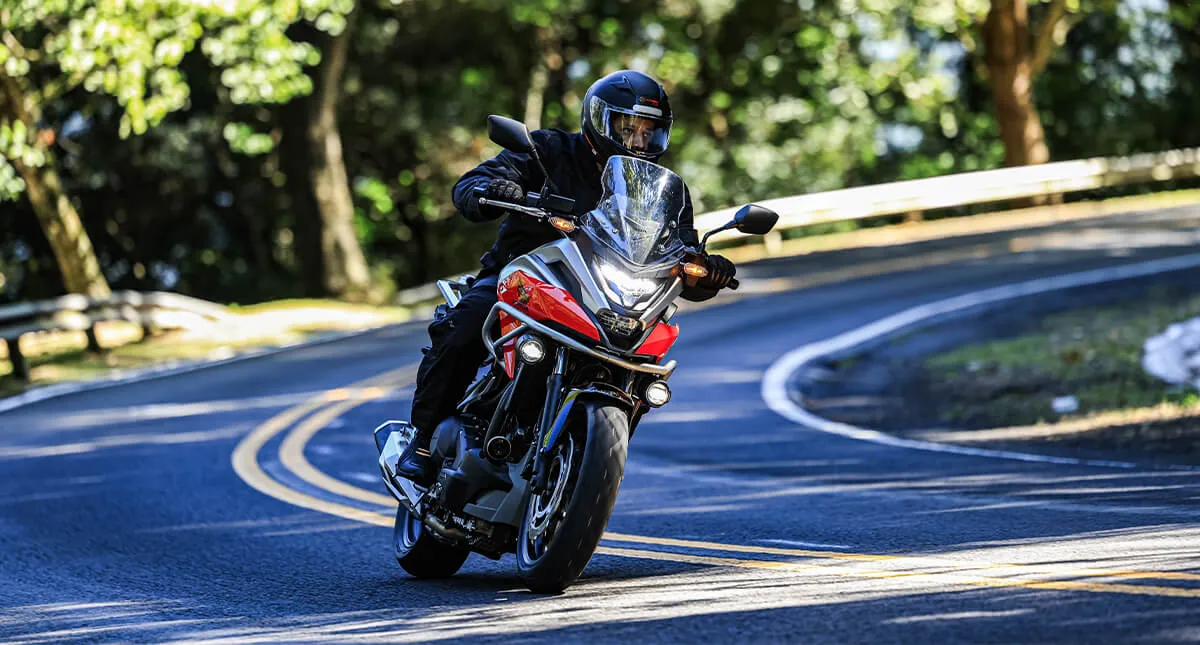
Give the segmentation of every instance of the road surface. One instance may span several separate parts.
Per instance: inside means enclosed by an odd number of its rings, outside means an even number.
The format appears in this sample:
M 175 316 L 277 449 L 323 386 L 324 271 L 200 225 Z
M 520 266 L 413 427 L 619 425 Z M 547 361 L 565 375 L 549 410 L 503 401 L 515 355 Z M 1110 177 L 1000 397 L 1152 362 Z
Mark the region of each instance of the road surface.
M 1005 255 L 803 290 L 749 296 L 681 315 L 673 402 L 650 415 L 631 444 L 628 470 L 608 535 L 580 581 L 560 597 L 535 596 L 522 589 L 511 555 L 497 562 L 473 555 L 456 579 L 418 582 L 403 575 L 389 552 L 392 507 L 377 474 L 371 428 L 384 418 L 407 416 L 414 363 L 426 339 L 422 325 L 395 326 L 344 340 L 171 377 L 44 401 L 0 416 L 0 642 L 383 642 L 461 639 L 512 642 L 829 642 L 1164 643 L 1200 641 L 1200 473 L 1021 462 L 914 450 L 854 440 L 804 427 L 771 412 L 761 396 L 762 375 L 783 353 L 923 303 L 1010 282 L 1185 253 L 1188 248 L 1153 246 L 1116 254 L 1099 249 L 1061 249 Z M 787 261 L 750 266 L 746 283 L 787 272 Z

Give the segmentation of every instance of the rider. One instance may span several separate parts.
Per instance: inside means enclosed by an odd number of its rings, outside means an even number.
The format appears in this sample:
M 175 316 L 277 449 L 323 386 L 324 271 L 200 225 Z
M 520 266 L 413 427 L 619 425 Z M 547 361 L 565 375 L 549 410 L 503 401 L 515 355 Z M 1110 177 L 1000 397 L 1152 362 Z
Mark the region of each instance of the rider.
M 438 423 L 452 415 L 487 353 L 481 338 L 482 325 L 498 298 L 496 289 L 500 270 L 513 259 L 561 236 L 549 224 L 512 213 L 500 224 L 497 242 L 481 259 L 482 270 L 458 304 L 428 326 L 431 341 L 418 370 L 410 420 L 417 434 L 398 465 L 398 473 L 420 484 L 429 484 L 434 477 L 428 444 Z M 656 81 L 643 73 L 625 70 L 605 76 L 594 83 L 583 98 L 582 133 L 569 133 L 556 129 L 535 130 L 531 135 L 557 192 L 575 199 L 575 216 L 581 216 L 596 207 L 602 195 L 601 172 L 610 155 L 625 155 L 656 162 L 667 148 L 673 116 L 665 89 Z M 453 188 L 453 201 L 458 210 L 471 222 L 493 221 L 506 213 L 502 209 L 479 205 L 474 189 L 484 187 L 490 199 L 523 205 L 526 191 L 541 189 L 545 177 L 529 155 L 504 151 L 465 174 Z M 681 294 L 691 301 L 707 300 L 730 283 L 736 273 L 733 263 L 718 255 L 707 255 L 708 276 Z M 680 233 L 683 243 L 696 248 L 699 240 L 693 225 L 693 211 L 690 195 L 680 216 Z

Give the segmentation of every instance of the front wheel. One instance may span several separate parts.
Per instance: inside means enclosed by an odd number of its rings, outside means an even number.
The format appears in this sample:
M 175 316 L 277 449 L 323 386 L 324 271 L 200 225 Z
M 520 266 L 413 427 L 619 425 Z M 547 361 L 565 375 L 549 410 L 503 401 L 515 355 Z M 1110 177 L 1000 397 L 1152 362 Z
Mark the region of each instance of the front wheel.
M 464 563 L 470 552 L 438 541 L 426 528 L 419 517 L 411 513 L 404 504 L 399 504 L 394 524 L 393 543 L 395 557 L 403 569 L 411 575 L 418 578 L 444 578 L 454 575 Z
M 527 586 L 537 593 L 560 593 L 581 574 L 598 545 L 614 506 L 622 478 L 627 452 L 629 418 L 627 413 L 618 406 L 596 403 L 584 404 L 559 439 L 549 460 L 546 491 L 531 494 L 526 506 L 517 545 L 518 568 Z

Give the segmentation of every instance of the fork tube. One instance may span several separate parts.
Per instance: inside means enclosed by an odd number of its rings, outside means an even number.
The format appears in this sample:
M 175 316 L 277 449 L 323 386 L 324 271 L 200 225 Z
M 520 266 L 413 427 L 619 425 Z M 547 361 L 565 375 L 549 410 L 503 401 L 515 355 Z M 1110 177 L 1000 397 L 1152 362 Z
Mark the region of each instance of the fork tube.
M 544 490 L 546 483 L 546 455 L 536 448 L 541 445 L 554 422 L 558 413 L 558 409 L 562 403 L 561 389 L 565 372 L 567 351 L 566 347 L 558 346 L 555 365 L 547 380 L 547 391 L 544 405 L 535 434 L 534 457 L 522 475 L 530 479 L 532 490 L 540 493 Z
M 555 366 L 547 379 L 547 388 L 546 399 L 535 436 L 540 440 L 549 429 L 557 415 L 558 409 L 561 404 L 561 392 L 566 363 L 567 349 L 560 346 L 557 351 Z

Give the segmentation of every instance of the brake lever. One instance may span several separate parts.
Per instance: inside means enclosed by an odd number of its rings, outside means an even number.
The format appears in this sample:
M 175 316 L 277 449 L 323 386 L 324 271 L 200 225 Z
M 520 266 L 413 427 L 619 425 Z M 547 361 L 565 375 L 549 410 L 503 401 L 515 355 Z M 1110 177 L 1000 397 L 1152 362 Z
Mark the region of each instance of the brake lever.
M 525 214 L 540 219 L 545 219 L 550 216 L 542 209 L 512 203 L 489 199 L 485 197 L 480 197 L 478 203 L 482 206 L 491 206 Z

